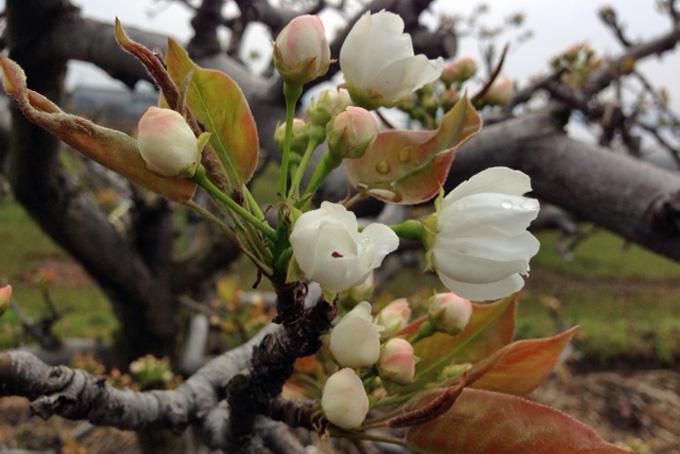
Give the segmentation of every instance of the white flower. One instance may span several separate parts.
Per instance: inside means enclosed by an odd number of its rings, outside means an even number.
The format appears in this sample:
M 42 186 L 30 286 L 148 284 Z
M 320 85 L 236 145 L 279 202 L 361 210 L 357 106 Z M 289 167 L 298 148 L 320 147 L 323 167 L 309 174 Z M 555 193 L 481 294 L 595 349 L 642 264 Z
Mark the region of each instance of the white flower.
M 404 23 L 400 16 L 391 12 L 381 11 L 375 14 L 365 13 L 354 25 L 344 42 L 340 52 L 340 64 L 348 89 L 355 103 L 370 109 L 382 106 L 389 106 L 406 97 L 422 86 L 438 79 L 443 67 L 443 59 L 429 60 L 424 54 L 414 55 L 410 34 L 404 34 Z
M 346 210 L 342 204 L 323 202 L 319 209 L 306 212 L 300 216 L 294 224 L 290 239 L 295 258 L 300 268 L 308 278 L 318 282 L 325 291 L 336 293 L 350 288 L 364 281 L 372 270 L 379 267 L 386 255 L 398 248 L 398 237 L 388 226 L 378 223 L 370 224 L 360 232 L 355 214 Z
M 141 156 L 150 170 L 164 176 L 176 176 L 182 174 L 191 175 L 200 161 L 201 150 L 198 149 L 196 137 L 184 118 L 177 111 L 151 106 L 141 117 L 138 124 L 138 145 Z
M 329 377 L 324 386 L 322 394 L 321 405 L 326 418 L 335 425 L 344 429 L 354 429 L 359 428 L 365 419 L 369 409 L 369 401 L 361 380 L 353 370 L 348 368 L 343 368 Z
M 373 321 L 371 314 L 372 306 L 367 302 L 362 302 L 344 316 L 336 326 L 331 330 L 329 348 L 338 365 L 348 367 L 370 367 L 378 361 L 380 354 L 380 328 Z
M 315 15 L 304 15 L 296 17 L 289 22 L 278 35 L 274 43 L 273 55 L 275 65 L 284 80 L 297 84 L 304 84 L 326 73 L 330 63 L 330 49 L 321 20 Z
M 444 285 L 457 294 L 469 300 L 487 300 L 501 298 L 521 289 L 525 283 L 522 274 L 527 274 L 529 270 L 529 259 L 537 253 L 540 245 L 537 239 L 525 229 L 538 215 L 539 205 L 537 200 L 521 196 L 531 190 L 530 178 L 526 174 L 503 167 L 494 167 L 485 170 L 459 185 L 443 199 L 437 221 L 437 232 L 434 238 L 432 250 L 433 265 Z

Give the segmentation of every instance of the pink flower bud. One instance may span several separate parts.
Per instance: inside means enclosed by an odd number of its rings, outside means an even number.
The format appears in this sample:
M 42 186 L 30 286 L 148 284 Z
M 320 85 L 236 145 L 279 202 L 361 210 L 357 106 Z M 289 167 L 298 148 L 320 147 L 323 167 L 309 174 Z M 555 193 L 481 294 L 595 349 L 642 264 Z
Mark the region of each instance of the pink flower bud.
M 384 329 L 381 334 L 381 338 L 384 340 L 392 336 L 408 324 L 411 314 L 411 310 L 409 306 L 408 300 L 404 298 L 400 298 L 391 302 L 381 310 L 376 318 L 376 323 L 384 327 Z
M 458 100 L 459 93 L 457 89 L 453 86 L 452 86 L 442 92 L 439 99 L 440 103 L 446 112 L 453 107 Z
M 295 18 L 288 23 L 279 34 L 274 43 L 273 54 L 275 66 L 283 79 L 290 83 L 302 85 L 326 73 L 330 63 L 330 50 L 323 26 L 317 15 L 303 15 Z
M 349 368 L 343 368 L 329 377 L 324 386 L 322 394 L 321 404 L 324 414 L 329 421 L 339 427 L 346 429 L 354 429 L 359 428 L 365 419 L 369 409 L 369 401 L 361 380 L 353 370 Z
M 511 101 L 514 94 L 514 91 L 512 79 L 506 76 L 501 76 L 494 81 L 491 86 L 483 97 L 484 101 L 491 105 L 502 106 L 506 105 Z
M 12 285 L 7 285 L 3 287 L 0 287 L 0 315 L 6 310 L 9 305 L 11 301 L 12 295 Z
M 428 312 L 429 319 L 436 330 L 452 335 L 459 334 L 469 322 L 472 312 L 472 306 L 470 301 L 455 294 L 450 292 L 448 293 L 442 293 L 435 295 L 432 299 Z
M 400 384 L 407 384 L 413 382 L 415 374 L 415 364 L 413 348 L 409 342 L 401 338 L 392 338 L 382 348 L 378 369 L 381 378 Z
M 200 161 L 201 150 L 198 149 L 197 139 L 192 130 L 181 115 L 177 111 L 151 106 L 141 117 L 138 124 L 138 145 L 141 156 L 150 170 L 164 176 L 193 175 Z
M 359 107 L 349 106 L 346 110 L 335 117 L 327 125 L 326 133 L 328 145 L 330 152 L 338 158 L 343 159 L 348 158 L 350 159 L 362 157 L 367 148 L 378 134 L 378 126 L 372 114 L 368 111 Z
M 311 122 L 318 125 L 325 126 L 331 119 L 345 110 L 352 102 L 349 93 L 346 89 L 331 89 L 322 90 L 320 94 L 311 100 L 306 109 L 307 116 Z
M 378 361 L 380 353 L 380 338 L 379 327 L 373 323 L 371 315 L 371 304 L 363 301 L 343 317 L 340 321 L 331 331 L 329 348 L 338 364 L 348 367 L 370 367 Z
M 474 76 L 477 70 L 477 64 L 471 57 L 464 57 L 455 61 L 455 62 L 446 64 L 443 69 L 440 78 L 447 86 L 457 82 L 461 83 Z

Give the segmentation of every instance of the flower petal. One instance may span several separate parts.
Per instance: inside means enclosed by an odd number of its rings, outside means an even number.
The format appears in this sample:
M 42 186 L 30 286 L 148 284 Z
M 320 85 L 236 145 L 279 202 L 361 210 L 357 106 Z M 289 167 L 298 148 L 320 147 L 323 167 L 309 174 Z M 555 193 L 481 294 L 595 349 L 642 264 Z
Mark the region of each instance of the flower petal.
M 531 184 L 530 177 L 524 173 L 520 171 L 513 170 L 507 167 L 491 167 L 475 175 L 460 184 L 449 193 L 443 200 L 442 207 L 445 208 L 453 202 L 473 194 L 482 193 L 500 193 L 519 196 L 531 191 Z
M 379 267 L 386 256 L 397 249 L 399 245 L 399 238 L 391 228 L 383 224 L 378 223 L 374 223 L 367 226 L 361 233 L 363 237 L 368 238 L 375 247 L 375 251 L 372 261 L 372 268 L 376 268 Z
M 403 34 L 404 22 L 399 15 L 384 10 L 372 15 L 367 11 L 354 25 L 347 36 L 340 51 L 340 66 L 347 81 L 357 87 L 365 89 L 372 75 L 380 71 L 390 63 L 398 59 L 413 55 L 411 39 L 408 34 Z
M 535 255 L 540 247 L 540 243 L 530 232 L 524 231 L 518 235 L 509 235 L 493 226 L 482 226 L 469 236 L 458 235 L 452 236 L 438 235 L 436 241 L 439 249 L 456 252 L 461 255 L 471 255 L 488 259 L 506 261 L 522 258 L 527 260 Z
M 495 282 L 484 284 L 473 284 L 457 281 L 442 274 L 438 274 L 442 282 L 451 291 L 467 299 L 475 301 L 484 301 L 502 298 L 518 291 L 524 286 L 524 279 L 518 274 L 514 274 L 504 279 Z
M 424 54 L 419 54 L 394 61 L 372 74 L 372 78 L 369 82 L 369 86 L 377 91 L 385 98 L 394 102 L 404 98 L 414 91 L 426 84 L 435 80 L 440 76 L 443 66 L 443 60 L 441 57 L 435 60 L 429 60 Z
M 524 273 L 529 270 L 528 259 L 518 258 L 514 260 L 503 261 L 483 258 L 471 255 L 463 255 L 448 250 L 444 250 L 439 247 L 440 245 L 435 242 L 433 254 L 433 263 L 435 268 L 440 275 L 443 274 L 453 279 L 474 284 L 480 284 L 498 281 L 514 273 Z

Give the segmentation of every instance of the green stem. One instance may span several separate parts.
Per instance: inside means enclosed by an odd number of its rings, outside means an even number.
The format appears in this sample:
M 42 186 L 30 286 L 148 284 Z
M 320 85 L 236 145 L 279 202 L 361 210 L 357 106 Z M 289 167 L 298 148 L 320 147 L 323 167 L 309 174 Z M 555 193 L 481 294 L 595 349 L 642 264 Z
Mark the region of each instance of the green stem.
M 289 164 L 291 143 L 292 138 L 293 120 L 296 104 L 302 92 L 302 85 L 296 84 L 291 84 L 284 82 L 283 90 L 286 104 L 286 122 L 283 148 L 282 152 L 281 165 L 279 179 L 279 192 L 282 199 L 286 197 L 287 191 L 288 168 Z
M 257 201 L 252 194 L 247 186 L 243 185 L 243 192 L 245 196 L 249 208 L 258 219 L 265 221 L 265 216 L 260 207 Z
M 414 344 L 425 338 L 432 336 L 436 331 L 432 324 L 429 320 L 425 320 L 420 326 L 416 332 L 412 337 L 408 339 L 409 343 Z
M 316 167 L 305 190 L 305 195 L 315 192 L 329 174 L 342 163 L 342 159 L 339 159 L 333 155 L 327 150 Z
M 409 239 L 419 241 L 422 239 L 423 229 L 423 225 L 420 221 L 411 219 L 400 224 L 390 225 L 390 228 L 399 236 L 405 239 Z
M 201 165 L 193 177 L 193 181 L 203 188 L 226 207 L 234 212 L 258 229 L 268 238 L 274 240 L 276 237 L 276 231 L 264 221 L 257 218 L 229 196 L 223 192 L 208 179 L 204 169 Z
M 310 138 L 305 151 L 299 165 L 296 170 L 291 184 L 290 193 L 290 198 L 297 198 L 299 195 L 299 187 L 304 174 L 307 167 L 315 149 L 318 144 L 316 140 Z
M 406 394 L 402 394 L 380 400 L 373 403 L 370 406 L 371 409 L 385 406 L 389 406 L 403 403 L 409 400 L 416 395 L 417 392 L 411 392 Z

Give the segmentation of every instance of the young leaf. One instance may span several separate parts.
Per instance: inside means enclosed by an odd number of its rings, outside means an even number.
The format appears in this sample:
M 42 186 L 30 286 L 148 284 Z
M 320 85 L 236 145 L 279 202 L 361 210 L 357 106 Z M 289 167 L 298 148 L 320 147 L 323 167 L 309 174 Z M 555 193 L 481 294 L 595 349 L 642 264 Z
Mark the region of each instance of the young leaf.
M 511 342 L 514 329 L 515 311 L 517 296 L 513 295 L 492 304 L 473 304 L 473 313 L 467 326 L 460 334 L 453 336 L 441 333 L 436 333 L 432 336 L 424 339 L 414 345 L 414 355 L 421 359 L 417 365 L 416 380 L 417 387 L 437 379 L 439 372 L 453 362 L 464 363 L 475 363 L 485 358 Z
M 434 454 L 507 454 L 525 453 L 540 454 L 632 454 L 604 441 L 594 431 L 575 419 L 559 411 L 519 397 L 489 391 L 466 388 L 451 409 L 437 419 L 409 428 L 406 433 L 406 441 L 409 447 L 418 452 Z M 424 395 L 417 405 L 425 405 L 446 390 L 437 390 Z
M 508 345 L 498 352 L 498 358 L 490 368 L 477 380 L 470 387 L 523 396 L 533 391 L 547 376 L 552 371 L 565 347 L 579 328 L 574 327 L 553 337 L 518 341 Z
M 85 155 L 125 177 L 129 180 L 174 201 L 187 201 L 192 197 L 195 190 L 195 184 L 183 178 L 161 176 L 148 170 L 139 153 L 136 140 L 119 131 L 99 126 L 84 118 L 68 114 L 60 110 L 59 107 L 37 92 L 27 89 L 25 73 L 14 61 L 0 54 L 0 66 L 3 73 L 3 83 L 5 91 L 16 100 L 24 116 L 30 121 L 40 126 L 72 147 Z
M 192 113 L 212 135 L 209 141 L 218 156 L 224 169 L 231 190 L 251 179 L 257 164 L 259 145 L 256 125 L 248 104 L 239 86 L 227 75 L 220 71 L 201 68 L 192 61 L 185 50 L 173 40 L 169 39 L 166 57 L 166 63 L 169 74 L 177 86 L 182 86 L 188 73 L 193 72 L 186 94 L 186 102 Z
M 380 132 L 361 158 L 344 160 L 349 178 L 356 188 L 376 198 L 389 202 L 403 204 L 413 204 L 423 202 L 435 196 L 446 179 L 456 151 L 461 145 L 481 129 L 481 119 L 465 96 L 443 117 L 438 129 L 433 131 L 388 130 Z

